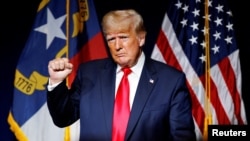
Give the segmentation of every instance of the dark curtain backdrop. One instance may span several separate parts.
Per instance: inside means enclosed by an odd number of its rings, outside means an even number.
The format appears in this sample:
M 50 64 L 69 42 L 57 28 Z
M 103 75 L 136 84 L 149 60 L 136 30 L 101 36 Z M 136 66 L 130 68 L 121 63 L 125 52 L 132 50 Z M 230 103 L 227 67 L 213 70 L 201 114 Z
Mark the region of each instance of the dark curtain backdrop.
M 0 60 L 0 98 L 0 141 L 15 141 L 15 137 L 9 129 L 9 125 L 7 123 L 7 117 L 9 109 L 12 103 L 12 92 L 15 69 L 18 59 L 27 39 L 33 23 L 40 0 L 22 1 L 15 0 L 13 1 L 2 1 L 0 7 L 1 20 L 0 24 L 1 26 L 0 37 Z M 112 9 L 121 8 L 135 8 L 141 13 L 145 20 L 146 27 L 148 32 L 146 44 L 147 44 L 147 49 L 145 47 L 146 55 L 150 55 L 153 46 L 158 34 L 166 7 L 169 0 L 159 0 L 155 1 L 137 0 L 94 0 L 95 2 L 97 13 L 100 21 L 104 13 Z M 234 28 L 236 32 L 236 37 L 240 51 L 240 57 L 242 73 L 242 79 L 243 83 L 242 88 L 242 93 L 245 104 L 248 122 L 250 117 L 250 97 L 249 74 L 250 70 L 249 66 L 250 56 L 250 50 L 248 42 L 249 41 L 248 37 L 250 23 L 249 20 L 249 13 L 247 5 L 242 1 L 228 0 L 229 3 L 234 16 Z

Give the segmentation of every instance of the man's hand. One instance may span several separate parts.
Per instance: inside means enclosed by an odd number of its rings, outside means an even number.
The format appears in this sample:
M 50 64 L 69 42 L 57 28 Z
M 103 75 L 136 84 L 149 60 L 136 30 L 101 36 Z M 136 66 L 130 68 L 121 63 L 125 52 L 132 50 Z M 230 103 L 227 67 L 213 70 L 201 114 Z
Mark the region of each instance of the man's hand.
M 50 84 L 54 84 L 62 81 L 72 72 L 73 64 L 70 63 L 68 58 L 58 58 L 54 59 L 50 61 L 49 62 L 48 66 L 48 70 L 50 77 Z

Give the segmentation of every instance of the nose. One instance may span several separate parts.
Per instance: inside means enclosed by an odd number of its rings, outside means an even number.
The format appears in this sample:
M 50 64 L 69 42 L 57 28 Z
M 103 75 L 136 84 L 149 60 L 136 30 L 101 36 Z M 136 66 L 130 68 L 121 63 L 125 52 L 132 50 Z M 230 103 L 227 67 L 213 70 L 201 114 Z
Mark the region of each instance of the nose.
M 116 38 L 115 41 L 115 48 L 118 52 L 121 48 L 122 50 L 122 47 L 121 40 L 118 38 Z

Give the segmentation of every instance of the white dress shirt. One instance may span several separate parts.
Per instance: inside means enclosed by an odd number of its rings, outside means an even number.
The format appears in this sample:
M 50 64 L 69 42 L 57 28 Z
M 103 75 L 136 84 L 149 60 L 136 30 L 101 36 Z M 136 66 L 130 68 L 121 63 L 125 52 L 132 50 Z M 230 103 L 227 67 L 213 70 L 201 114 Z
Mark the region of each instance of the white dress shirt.
M 129 69 L 133 70 L 132 71 L 128 76 L 129 83 L 130 87 L 130 96 L 129 100 L 130 104 L 130 108 L 132 107 L 135 95 L 139 81 L 141 74 L 144 62 L 145 62 L 145 56 L 143 52 L 142 52 L 139 58 L 137 63 L 136 64 L 136 65 Z M 123 71 L 121 70 L 121 66 L 118 65 L 117 68 L 116 73 L 117 71 L 116 82 L 116 86 L 115 91 L 117 94 L 117 90 L 120 83 L 121 79 L 123 75 Z

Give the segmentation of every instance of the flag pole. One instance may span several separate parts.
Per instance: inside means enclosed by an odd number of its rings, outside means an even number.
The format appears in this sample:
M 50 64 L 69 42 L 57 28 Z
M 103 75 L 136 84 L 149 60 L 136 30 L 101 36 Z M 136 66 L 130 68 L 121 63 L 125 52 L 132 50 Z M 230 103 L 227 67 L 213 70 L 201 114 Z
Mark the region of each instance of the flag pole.
M 66 31 L 65 29 L 66 33 L 66 44 L 65 48 L 66 46 L 66 51 L 65 53 L 67 58 L 69 58 L 69 26 L 70 22 L 69 24 L 70 10 L 70 0 L 66 0 Z M 64 137 L 64 141 L 70 141 L 70 126 L 67 126 L 65 129 Z M 69 87 L 69 80 L 67 76 L 67 84 Z
M 209 35 L 210 37 L 209 30 L 209 0 L 205 0 L 205 35 L 205 44 L 206 42 L 205 51 L 206 60 L 205 63 L 205 99 L 204 97 L 205 103 L 205 112 L 204 129 L 203 133 L 204 139 L 204 141 L 207 141 L 208 135 L 208 125 L 212 123 L 212 117 L 210 109 L 210 42 Z

